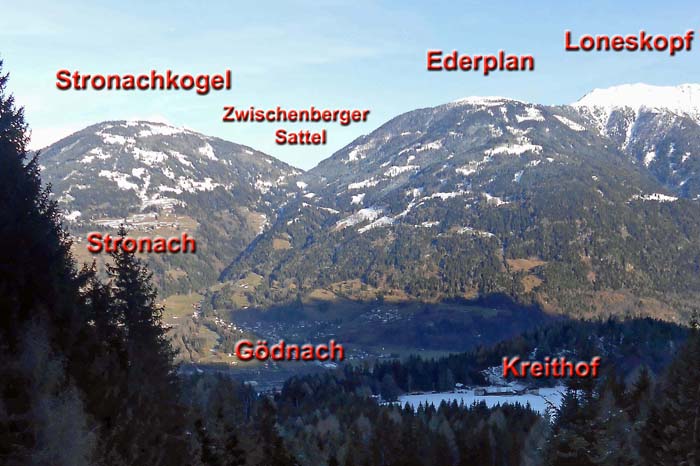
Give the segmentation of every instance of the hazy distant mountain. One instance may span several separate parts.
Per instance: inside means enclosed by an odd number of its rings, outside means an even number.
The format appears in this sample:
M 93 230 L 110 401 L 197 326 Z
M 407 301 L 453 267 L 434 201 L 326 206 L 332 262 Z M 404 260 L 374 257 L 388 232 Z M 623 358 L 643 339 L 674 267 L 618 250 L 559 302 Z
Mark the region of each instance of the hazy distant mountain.
M 700 216 L 697 144 L 692 144 L 699 133 L 695 86 L 680 86 L 665 108 L 641 95 L 636 101 L 625 92 L 595 91 L 573 106 L 549 107 L 496 97 L 465 99 L 400 115 L 367 136 L 361 137 L 304 175 L 304 195 L 285 208 L 284 214 L 229 267 L 223 278 L 236 278 L 252 271 L 265 278 L 259 288 L 259 304 L 294 298 L 317 289 L 344 290 L 359 297 L 395 295 L 430 300 L 504 293 L 524 302 L 536 301 L 551 310 L 582 314 L 615 312 L 646 313 L 670 317 L 674 306 L 684 310 L 700 290 Z M 362 293 L 347 286 L 353 279 L 366 284 Z
M 169 125 L 140 121 L 115 121 L 95 124 L 50 146 L 41 154 L 42 176 L 46 183 L 50 183 L 71 230 L 80 242 L 88 231 L 114 232 L 119 223 L 125 220 L 135 234 L 179 234 L 180 229 L 190 231 L 198 242 L 198 253 L 191 257 L 151 257 L 157 273 L 167 291 L 186 291 L 215 281 L 222 267 L 238 254 L 250 241 L 274 220 L 277 209 L 286 202 L 287 195 L 297 190 L 293 180 L 301 172 L 267 155 L 250 148 Z

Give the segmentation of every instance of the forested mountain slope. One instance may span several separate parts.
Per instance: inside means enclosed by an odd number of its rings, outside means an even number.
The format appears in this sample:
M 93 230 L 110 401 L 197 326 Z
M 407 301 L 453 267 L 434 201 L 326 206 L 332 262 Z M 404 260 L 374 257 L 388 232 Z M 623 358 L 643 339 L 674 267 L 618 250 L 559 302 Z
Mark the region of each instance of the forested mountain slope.
M 51 185 L 68 227 L 76 239 L 78 258 L 87 261 L 92 259 L 85 252 L 85 239 L 87 232 L 113 233 L 121 222 L 125 222 L 134 235 L 179 235 L 185 230 L 198 241 L 197 255 L 182 257 L 175 255 L 160 257 L 152 255 L 147 258 L 164 294 L 196 290 L 214 283 L 223 267 L 275 219 L 277 209 L 286 202 L 287 195 L 298 190 L 293 180 L 301 172 L 274 158 L 250 148 L 166 124 L 141 121 L 111 121 L 90 126 L 50 146 L 41 152 L 40 160 L 44 182 Z
M 506 293 L 523 302 L 536 302 L 546 309 L 583 316 L 610 313 L 648 314 L 672 319 L 683 313 L 700 289 L 700 212 L 696 189 L 698 152 L 692 140 L 700 131 L 696 113 L 639 105 L 636 110 L 627 108 L 625 100 L 601 117 L 599 101 L 568 106 L 550 107 L 496 97 L 465 99 L 400 115 L 366 136 L 361 137 L 304 175 L 304 193 L 284 207 L 276 222 L 228 267 L 222 278 L 235 279 L 251 272 L 263 277 L 253 304 L 263 305 L 297 298 L 320 288 L 348 293 L 357 297 L 388 296 L 427 300 Z M 363 291 L 347 291 L 347 282 L 358 279 L 365 284 Z M 629 110 L 636 119 L 620 127 Z M 639 155 L 646 150 L 658 155 Z

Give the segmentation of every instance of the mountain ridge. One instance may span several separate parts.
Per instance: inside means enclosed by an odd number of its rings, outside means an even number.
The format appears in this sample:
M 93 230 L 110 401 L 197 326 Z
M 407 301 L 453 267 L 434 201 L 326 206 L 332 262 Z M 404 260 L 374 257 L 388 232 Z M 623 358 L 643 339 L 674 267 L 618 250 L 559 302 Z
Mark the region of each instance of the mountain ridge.
M 659 119 L 640 113 L 627 144 L 615 140 L 616 132 L 601 132 L 595 119 L 574 107 L 531 104 L 514 99 L 473 97 L 401 114 L 348 145 L 304 174 L 304 200 L 289 205 L 284 216 L 259 238 L 223 274 L 224 281 L 251 271 L 267 279 L 263 294 L 285 296 L 284 289 L 311 292 L 316 288 L 333 289 L 337 284 L 360 277 L 368 286 L 427 300 L 502 292 L 530 300 L 567 312 L 586 312 L 578 301 L 585 293 L 597 295 L 598 307 L 607 305 L 601 296 L 609 292 L 634 295 L 645 289 L 650 290 L 657 311 L 669 315 L 669 301 L 658 296 L 678 292 L 668 277 L 659 276 L 656 267 L 694 271 L 692 259 L 679 257 L 679 267 L 662 258 L 663 246 L 655 244 L 655 235 L 675 239 L 694 257 L 698 250 L 697 241 L 685 233 L 698 230 L 697 215 L 681 218 L 698 194 L 695 188 L 699 172 L 693 167 L 697 152 L 676 154 L 690 167 L 679 182 L 656 169 L 668 154 L 668 145 L 688 146 L 700 127 L 690 119 L 664 115 Z M 639 151 L 653 148 L 660 152 L 651 164 Z M 273 248 L 274 243 L 287 245 L 282 250 Z M 250 303 L 265 306 L 265 300 Z
M 119 120 L 97 123 L 67 137 L 40 153 L 40 166 L 45 183 L 50 183 L 80 252 L 85 233 L 92 230 L 115 230 L 121 222 L 136 231 L 164 234 L 175 234 L 184 229 L 200 241 L 200 253 L 186 260 L 174 257 L 148 258 L 164 290 L 184 292 L 195 290 L 214 281 L 225 264 L 240 251 L 273 220 L 278 207 L 285 202 L 288 193 L 298 191 L 294 181 L 301 171 L 254 149 L 185 129 L 157 122 Z M 91 261 L 90 256 L 79 255 L 80 259 Z
M 699 126 L 692 118 L 665 111 L 616 107 L 610 111 L 604 128 L 586 106 L 548 106 L 500 97 L 467 97 L 433 107 L 413 110 L 395 117 L 331 155 L 305 173 L 253 149 L 179 128 L 148 122 L 104 122 L 87 128 L 88 143 L 67 138 L 44 153 L 43 163 L 61 155 L 74 169 L 49 167 L 47 179 L 54 182 L 60 206 L 71 208 L 68 219 L 78 230 L 87 216 L 78 206 L 94 206 L 96 197 L 76 187 L 81 165 L 103 164 L 92 174 L 138 215 L 165 208 L 182 215 L 191 206 L 199 213 L 194 227 L 213 230 L 221 218 L 216 209 L 228 210 L 234 226 L 217 233 L 217 244 L 225 244 L 230 234 L 238 235 L 235 247 L 219 248 L 216 262 L 224 287 L 215 293 L 224 306 L 240 307 L 229 284 L 253 272 L 262 282 L 246 294 L 247 306 L 269 306 L 318 289 L 337 289 L 339 283 L 358 280 L 378 294 L 390 292 L 420 301 L 501 293 L 566 312 L 588 312 L 575 302 L 583 294 L 622 293 L 628 313 L 630 299 L 647 287 L 658 311 L 670 316 L 671 296 L 698 291 L 692 279 L 684 290 L 678 278 L 692 271 L 698 247 L 693 235 L 698 228 L 693 201 L 700 199 Z M 658 237 L 677 243 L 678 250 L 665 253 Z M 237 178 L 220 179 L 221 172 L 231 169 Z M 151 185 L 144 181 L 146 171 L 151 174 Z M 109 214 L 102 202 L 100 216 Z M 658 268 L 672 273 L 659 276 Z
M 696 118 L 700 113 L 700 84 L 694 83 L 686 83 L 670 86 L 661 86 L 642 83 L 629 83 L 603 88 L 594 89 L 570 105 L 577 108 L 582 107 L 628 107 L 638 110 L 642 107 L 664 109 L 680 113 L 693 114 Z

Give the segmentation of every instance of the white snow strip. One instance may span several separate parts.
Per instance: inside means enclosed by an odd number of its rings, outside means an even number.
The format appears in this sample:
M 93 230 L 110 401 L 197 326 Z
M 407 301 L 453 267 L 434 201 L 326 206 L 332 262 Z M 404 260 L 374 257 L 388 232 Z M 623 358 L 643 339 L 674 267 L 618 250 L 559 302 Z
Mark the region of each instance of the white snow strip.
M 457 230 L 458 235 L 459 234 L 470 234 L 483 237 L 496 237 L 493 233 L 486 231 L 481 230 L 477 230 L 471 227 L 466 226 Z
M 542 146 L 536 145 L 529 143 L 523 144 L 508 144 L 502 145 L 489 149 L 484 152 L 487 155 L 498 155 L 505 154 L 516 155 L 520 155 L 527 152 L 532 152 L 538 154 L 542 152 Z
M 544 121 L 544 118 L 541 112 L 537 108 L 533 107 L 526 107 L 526 115 L 516 115 L 516 120 L 520 123 L 524 121 Z
M 384 227 L 389 226 L 393 224 L 393 219 L 386 216 L 383 216 L 375 221 L 357 230 L 361 234 L 372 229 L 380 227 Z
M 391 178 L 395 177 L 403 173 L 412 171 L 416 171 L 420 169 L 420 165 L 408 165 L 404 166 L 391 166 L 388 170 L 384 172 L 384 176 Z
M 374 221 L 382 214 L 383 210 L 373 207 L 362 209 L 347 217 L 337 222 L 335 226 L 336 229 L 341 229 L 345 228 L 349 226 L 353 226 L 359 223 L 366 221 Z
M 442 140 L 437 140 L 422 145 L 417 148 L 415 152 L 420 152 L 430 150 L 437 150 L 441 148 L 442 146 Z
M 363 188 L 376 186 L 380 181 L 373 178 L 371 178 L 360 182 L 356 182 L 348 184 L 347 189 L 350 190 L 363 189 Z
M 174 188 L 163 185 L 159 185 L 161 186 L 158 186 L 158 190 L 162 192 L 172 192 L 177 194 L 181 194 L 183 192 L 182 189 L 178 188 Z
M 586 130 L 585 129 L 585 127 L 567 118 L 558 115 L 554 115 L 558 120 L 566 126 L 573 130 L 578 132 Z
M 654 194 L 640 195 L 635 195 L 631 198 L 634 200 L 650 201 L 665 202 L 673 202 L 678 200 L 678 198 L 673 196 L 666 195 L 661 193 L 652 193 Z
M 438 198 L 442 200 L 444 200 L 457 197 L 463 195 L 467 193 L 467 191 L 459 190 L 461 191 L 453 192 L 440 192 L 434 193 L 424 199 L 433 199 Z
M 456 167 L 455 172 L 464 176 L 468 176 L 477 172 L 478 170 L 478 162 L 470 162 L 469 164 L 463 167 L 457 168 Z
M 440 224 L 440 221 L 424 221 L 426 222 L 422 222 L 420 226 L 426 228 L 430 228 L 436 226 Z

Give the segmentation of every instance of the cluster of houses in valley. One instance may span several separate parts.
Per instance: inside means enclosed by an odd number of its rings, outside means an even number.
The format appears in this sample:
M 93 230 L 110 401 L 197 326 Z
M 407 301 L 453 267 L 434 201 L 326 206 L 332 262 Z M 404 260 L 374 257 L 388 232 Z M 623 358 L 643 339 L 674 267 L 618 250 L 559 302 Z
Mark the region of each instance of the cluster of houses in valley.
M 478 387 L 474 389 L 474 396 L 514 396 L 531 394 L 534 395 L 539 395 L 539 388 L 535 387 L 526 387 L 522 388 L 508 387 Z
M 506 386 L 468 386 L 461 383 L 456 383 L 452 392 L 464 394 L 473 392 L 473 396 L 514 396 L 531 394 L 532 395 L 539 395 L 539 387 Z M 418 395 L 425 394 L 425 392 L 412 392 L 407 395 Z M 427 392 L 430 393 L 438 393 L 437 391 Z

